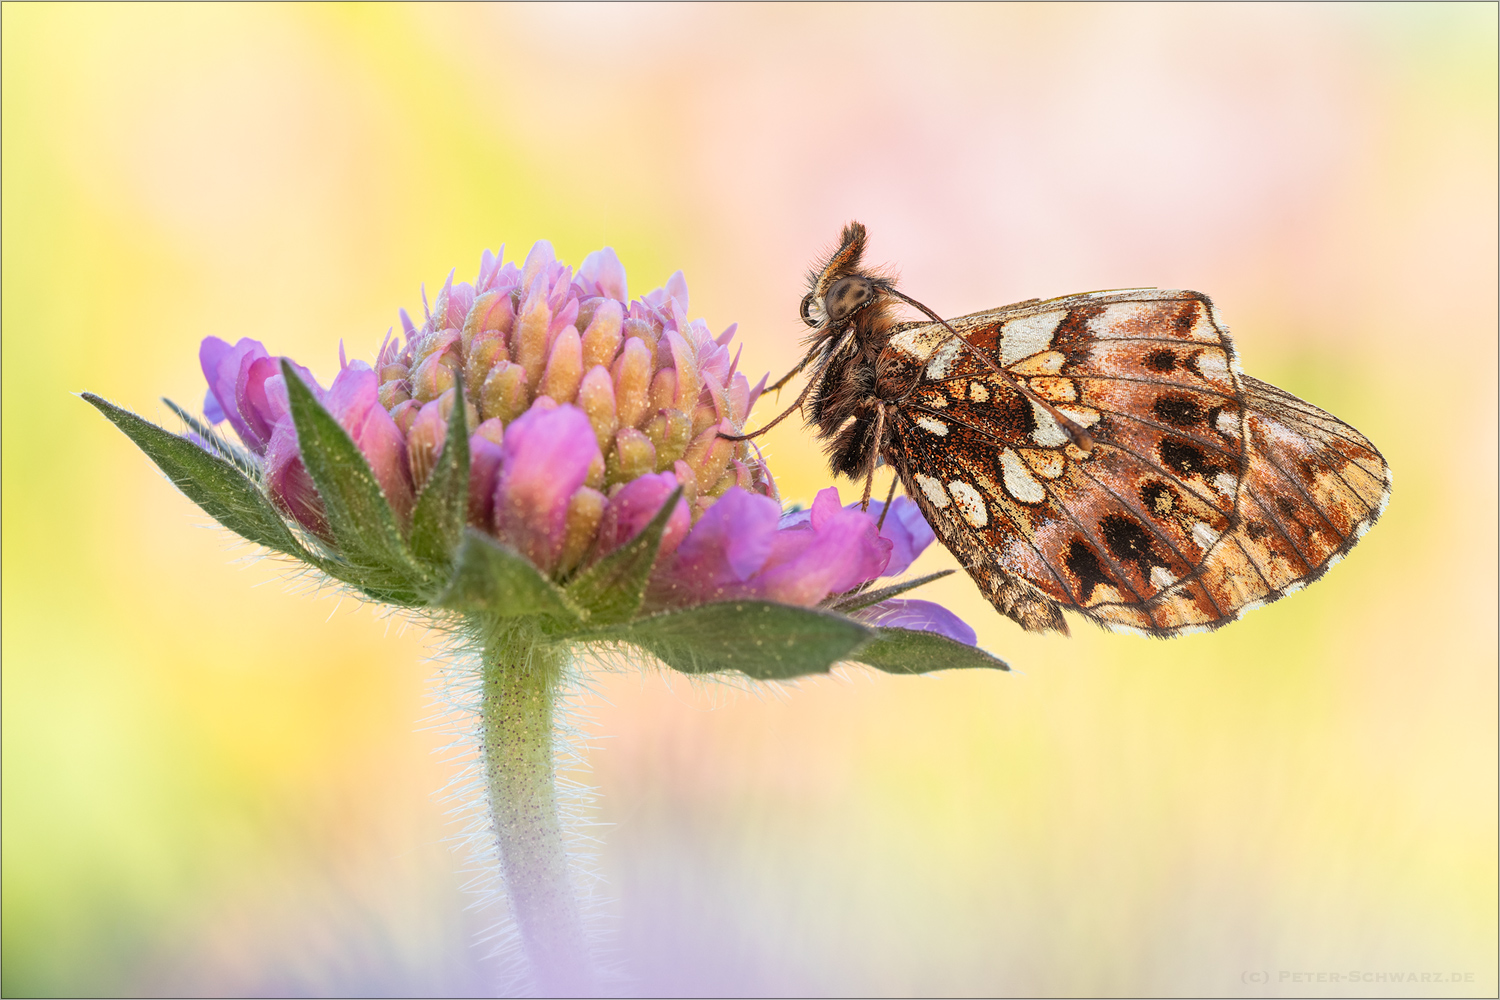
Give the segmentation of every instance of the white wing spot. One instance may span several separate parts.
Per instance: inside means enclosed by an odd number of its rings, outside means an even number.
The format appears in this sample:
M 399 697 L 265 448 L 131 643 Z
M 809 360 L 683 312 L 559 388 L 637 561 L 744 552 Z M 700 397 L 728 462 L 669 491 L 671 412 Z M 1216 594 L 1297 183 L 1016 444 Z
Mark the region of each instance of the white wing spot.
M 917 361 L 925 361 L 939 345 L 952 336 L 942 324 L 925 324 L 900 331 L 891 338 L 888 344 Z
M 987 511 L 982 496 L 969 484 L 956 480 L 948 483 L 948 489 L 963 516 L 973 527 L 982 528 L 988 523 Z
M 1000 455 L 1003 483 L 1007 491 L 1017 500 L 1027 503 L 1039 503 L 1045 499 L 1046 493 L 1044 488 L 1013 449 L 1006 448 Z
M 1058 326 L 1069 311 L 1061 310 L 1011 320 L 1002 327 L 1000 342 L 1001 365 L 1007 367 L 1023 359 L 1047 349 Z
M 1153 566 L 1150 573 L 1150 582 L 1159 589 L 1164 590 L 1176 583 L 1178 578 L 1163 567 L 1159 566 Z
M 1051 414 L 1033 401 L 1032 405 L 1035 427 L 1031 435 L 1033 442 L 1042 447 L 1057 447 L 1067 444 L 1071 439 L 1067 433 Z
M 914 477 L 919 487 L 934 507 L 941 509 L 946 508 L 951 501 L 941 482 L 932 477 L 918 473 Z
M 1238 478 L 1229 472 L 1220 472 L 1215 477 L 1213 481 L 1214 488 L 1226 496 L 1233 496 L 1238 486 Z
M 1076 407 L 1060 405 L 1055 408 L 1065 416 L 1083 427 L 1090 427 L 1099 422 L 1101 415 L 1098 410 L 1086 407 Z
M 1089 320 L 1089 330 L 1096 336 L 1107 340 L 1142 335 L 1139 331 L 1149 322 L 1154 311 L 1154 303 L 1126 301 L 1114 304 L 1107 307 L 1100 313 Z
M 927 415 L 923 415 L 915 418 L 915 423 L 919 426 L 938 436 L 946 436 L 949 429 L 947 424 L 942 421 Z
M 926 368 L 927 378 L 934 380 L 939 380 L 947 377 L 954 362 L 963 348 L 958 339 L 950 337 L 931 356 Z
M 1194 522 L 1192 529 L 1192 538 L 1204 551 L 1210 550 L 1221 534 L 1204 522 Z
M 1194 363 L 1200 374 L 1206 379 L 1217 382 L 1227 381 L 1229 374 L 1228 366 L 1221 352 L 1214 350 L 1204 350 L 1197 358 Z
M 991 396 L 988 388 L 983 382 L 976 379 L 969 382 L 969 396 L 972 401 L 980 403 L 987 402 Z
M 1238 437 L 1240 430 L 1239 421 L 1236 415 L 1229 411 L 1221 411 L 1216 418 L 1216 426 L 1221 433 L 1230 437 Z

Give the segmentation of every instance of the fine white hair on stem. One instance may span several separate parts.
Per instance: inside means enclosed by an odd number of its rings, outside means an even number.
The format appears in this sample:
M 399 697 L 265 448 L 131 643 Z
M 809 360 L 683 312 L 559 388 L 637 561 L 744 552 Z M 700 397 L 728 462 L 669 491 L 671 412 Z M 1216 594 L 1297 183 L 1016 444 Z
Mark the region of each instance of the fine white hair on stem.
M 505 995 L 526 995 L 536 987 L 506 891 L 481 751 L 482 640 L 468 633 L 460 620 L 434 617 L 426 621 L 437 637 L 431 661 L 436 665 L 429 691 L 433 712 L 421 725 L 449 737 L 436 751 L 452 771 L 449 782 L 436 796 L 455 832 L 448 837 L 450 849 L 461 857 L 459 873 L 467 878 L 462 888 L 473 897 L 467 908 L 485 922 L 474 943 L 492 965 L 495 989 Z M 571 883 L 601 986 L 607 991 L 625 992 L 626 980 L 615 939 L 613 919 L 598 856 L 602 843 L 595 830 L 606 825 L 597 820 L 597 790 L 580 777 L 589 768 L 586 730 L 590 717 L 585 702 L 599 696 L 576 661 L 570 659 L 554 705 L 553 759 L 557 800 Z

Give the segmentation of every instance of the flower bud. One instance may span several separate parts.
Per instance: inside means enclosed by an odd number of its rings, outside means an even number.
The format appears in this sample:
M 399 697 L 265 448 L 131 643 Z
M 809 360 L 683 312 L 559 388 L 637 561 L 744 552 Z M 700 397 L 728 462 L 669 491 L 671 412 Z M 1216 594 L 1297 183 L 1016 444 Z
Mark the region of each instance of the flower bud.
M 695 437 L 711 426 L 715 426 L 720 422 L 721 416 L 712 403 L 700 403 L 692 412 L 692 433 Z
M 650 365 L 653 370 L 657 364 L 657 346 L 660 335 L 660 330 L 649 322 L 643 319 L 633 317 L 624 320 L 622 330 L 622 337 L 626 339 L 635 338 L 640 340 L 647 349 L 650 359 Z
M 676 410 L 663 410 L 647 422 L 643 430 L 655 448 L 657 459 L 657 471 L 664 471 L 684 455 L 691 439 L 691 423 L 686 415 Z
M 695 436 L 687 449 L 683 459 L 695 472 L 700 493 L 707 494 L 725 472 L 732 457 L 734 443 L 719 436 L 720 427 L 716 424 Z
M 490 372 L 479 392 L 479 415 L 486 420 L 494 418 L 508 423 L 527 410 L 530 398 L 527 371 L 523 366 L 509 361 L 501 361 Z
M 673 368 L 665 368 L 656 372 L 652 379 L 649 394 L 649 408 L 653 410 L 662 410 L 675 408 L 677 395 L 677 374 Z
M 539 394 L 548 396 L 559 402 L 572 401 L 577 394 L 583 375 L 581 339 L 575 327 L 568 326 L 559 333 L 549 352 L 545 369 L 538 387 Z
M 466 353 L 472 351 L 472 344 L 479 334 L 487 332 L 498 333 L 503 342 L 510 329 L 513 318 L 510 307 L 510 296 L 506 293 L 492 290 L 477 296 L 465 319 L 461 335 L 461 344 Z
M 611 487 L 657 471 L 656 450 L 650 439 L 643 432 L 627 426 L 617 432 L 613 446 L 607 454 L 606 484 Z
M 407 383 L 404 378 L 397 378 L 382 383 L 379 388 L 378 398 L 381 406 L 390 411 L 400 404 L 411 399 Z
M 651 378 L 651 353 L 639 337 L 631 337 L 625 344 L 614 364 L 612 374 L 617 414 L 617 418 L 622 426 L 638 427 L 650 412 L 649 393 Z
M 426 360 L 418 365 L 410 378 L 412 398 L 424 404 L 437 398 L 456 385 L 456 375 L 451 365 L 451 355 L 444 353 L 430 354 Z
M 436 400 L 426 404 L 417 415 L 406 435 L 407 452 L 412 480 L 416 491 L 420 493 L 430 476 L 445 442 L 447 428 L 441 400 Z
M 608 500 L 598 490 L 584 486 L 572 495 L 568 505 L 565 531 L 557 569 L 558 575 L 569 573 L 580 565 L 593 546 Z
M 508 353 L 503 335 L 497 331 L 488 331 L 482 330 L 476 333 L 469 348 L 464 369 L 464 383 L 466 394 L 472 397 L 477 397 L 478 393 L 494 366 L 501 361 L 508 360 Z
M 671 405 L 682 411 L 690 413 L 696 409 L 702 388 L 697 361 L 691 349 L 681 335 L 675 332 L 669 332 L 662 338 L 671 348 L 676 376 L 675 399 L 669 404 L 659 404 L 659 406 Z
M 597 365 L 609 365 L 614 359 L 621 343 L 624 314 L 621 304 L 611 299 L 605 299 L 598 304 L 589 319 L 582 338 L 583 354 L 583 365 L 587 369 Z M 581 314 L 578 322 L 585 322 Z
M 414 400 L 409 399 L 392 407 L 390 414 L 394 422 L 403 435 L 409 434 L 412 425 L 423 406 Z
M 461 340 L 460 331 L 453 329 L 446 329 L 423 336 L 418 342 L 413 354 L 412 367 L 417 368 L 430 358 L 451 354 L 447 362 L 451 366 L 458 364 L 461 353 Z
M 592 368 L 584 377 L 577 393 L 577 403 L 589 417 L 602 451 L 609 448 L 618 426 L 613 386 L 608 371 L 600 364 Z
M 533 294 L 524 303 L 522 313 L 517 317 L 510 341 L 509 358 L 530 372 L 542 372 L 547 353 L 547 338 L 551 315 L 544 296 Z

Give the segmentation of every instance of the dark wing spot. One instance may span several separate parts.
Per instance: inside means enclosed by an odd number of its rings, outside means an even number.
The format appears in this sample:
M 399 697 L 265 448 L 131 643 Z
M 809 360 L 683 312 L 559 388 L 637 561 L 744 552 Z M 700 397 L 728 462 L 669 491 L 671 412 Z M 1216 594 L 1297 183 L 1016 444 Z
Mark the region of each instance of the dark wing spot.
M 1146 509 L 1160 517 L 1170 515 L 1175 508 L 1178 499 L 1175 491 L 1164 483 L 1157 481 L 1149 481 L 1142 486 L 1140 494 Z
M 1249 538 L 1254 541 L 1258 541 L 1269 533 L 1269 529 L 1264 525 L 1257 521 L 1251 521 L 1246 524 L 1245 530 Z
M 1160 349 L 1150 353 L 1146 359 L 1146 365 L 1153 370 L 1164 373 L 1172 370 L 1176 363 L 1175 353 L 1168 349 Z
M 1124 515 L 1110 514 L 1101 519 L 1099 526 L 1105 542 L 1114 556 L 1120 561 L 1135 563 L 1144 577 L 1148 575 L 1153 564 L 1162 564 L 1152 549 L 1150 537 L 1140 523 Z
M 1090 601 L 1095 587 L 1100 585 L 1114 586 L 1114 583 L 1104 570 L 1095 552 L 1082 539 L 1075 539 L 1070 545 L 1064 564 L 1077 580 L 1080 593 L 1080 604 L 1086 604 Z
M 1158 449 L 1159 454 L 1164 463 L 1175 472 L 1183 476 L 1201 475 L 1206 476 L 1220 470 L 1218 465 L 1211 461 L 1200 448 L 1188 442 L 1175 439 L 1167 438 L 1162 441 Z
M 1299 511 L 1298 506 L 1288 497 L 1281 495 L 1277 495 L 1274 502 L 1283 515 L 1295 522 Z
M 1179 334 L 1186 337 L 1198 319 L 1198 303 L 1190 301 L 1182 304 L 1173 320 L 1173 324 Z
M 1153 404 L 1153 412 L 1160 420 L 1173 425 L 1185 427 L 1198 423 L 1205 415 L 1194 400 L 1185 396 L 1168 394 L 1158 397 Z

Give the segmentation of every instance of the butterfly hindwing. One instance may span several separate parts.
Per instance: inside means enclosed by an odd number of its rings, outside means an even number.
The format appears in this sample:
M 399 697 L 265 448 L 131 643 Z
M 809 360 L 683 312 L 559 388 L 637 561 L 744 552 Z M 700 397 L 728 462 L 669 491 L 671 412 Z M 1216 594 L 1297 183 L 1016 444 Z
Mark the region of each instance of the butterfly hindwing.
M 1376 448 L 1358 431 L 1329 414 L 1269 384 L 1242 375 L 1248 403 L 1246 417 L 1249 469 L 1240 491 L 1240 520 L 1236 528 L 1221 539 L 1207 556 L 1193 586 L 1174 589 L 1157 600 L 1156 620 L 1165 616 L 1177 623 L 1166 634 L 1214 628 L 1309 584 L 1338 562 L 1378 518 L 1390 496 L 1390 469 Z M 1103 624 L 1146 629 L 1140 610 L 1122 606 L 1094 609 L 1094 617 Z

